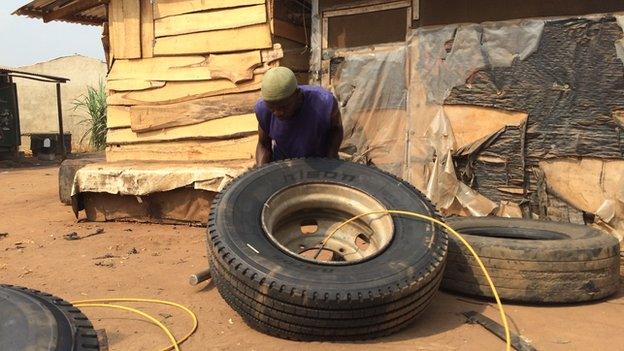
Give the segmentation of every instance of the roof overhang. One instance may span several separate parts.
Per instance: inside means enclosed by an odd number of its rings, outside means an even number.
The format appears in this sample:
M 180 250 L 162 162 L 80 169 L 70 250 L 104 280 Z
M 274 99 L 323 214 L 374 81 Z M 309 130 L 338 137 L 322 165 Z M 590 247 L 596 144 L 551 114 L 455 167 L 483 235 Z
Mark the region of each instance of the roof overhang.
M 33 80 L 45 82 L 58 83 L 66 83 L 70 79 L 61 77 L 28 72 L 24 71 L 17 70 L 0 66 L 0 76 L 8 76 Z
M 109 0 L 34 0 L 14 11 L 12 15 L 19 15 L 42 19 L 44 22 L 59 21 L 89 25 L 102 25 L 107 19 L 106 5 Z

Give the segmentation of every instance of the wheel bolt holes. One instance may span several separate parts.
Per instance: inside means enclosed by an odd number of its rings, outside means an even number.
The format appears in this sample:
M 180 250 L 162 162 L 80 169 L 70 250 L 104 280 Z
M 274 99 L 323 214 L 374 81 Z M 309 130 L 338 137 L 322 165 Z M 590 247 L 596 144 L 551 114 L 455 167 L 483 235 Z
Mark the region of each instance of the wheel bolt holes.
M 318 248 L 311 248 L 301 252 L 300 255 L 306 258 L 311 259 L 315 259 L 319 261 L 323 261 L 328 262 L 333 261 L 334 253 L 333 251 L 325 249 L 322 249 L 320 253 Z
M 370 244 L 370 240 L 367 236 L 362 233 L 361 233 L 357 235 L 355 239 L 355 244 L 359 250 L 365 250 L 368 248 Z
M 305 235 L 315 234 L 318 230 L 318 224 L 316 220 L 312 219 L 306 219 L 301 222 L 300 227 L 301 233 Z

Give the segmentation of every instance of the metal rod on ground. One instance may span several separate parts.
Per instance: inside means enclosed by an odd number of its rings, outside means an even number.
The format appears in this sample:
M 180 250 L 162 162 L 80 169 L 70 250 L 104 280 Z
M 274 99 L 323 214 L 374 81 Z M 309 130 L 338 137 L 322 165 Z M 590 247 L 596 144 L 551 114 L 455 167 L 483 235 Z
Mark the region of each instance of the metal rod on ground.
M 463 312 L 469 323 L 473 323 L 479 324 L 498 337 L 502 340 L 505 340 L 506 338 L 503 326 L 491 319 L 487 317 L 480 313 L 473 311 Z M 511 335 L 511 345 L 515 350 L 520 351 L 538 351 L 532 345 L 521 336 L 513 333 Z
M 194 286 L 211 278 L 211 276 L 210 269 L 206 269 L 204 270 L 199 272 L 191 275 L 189 278 L 189 284 Z

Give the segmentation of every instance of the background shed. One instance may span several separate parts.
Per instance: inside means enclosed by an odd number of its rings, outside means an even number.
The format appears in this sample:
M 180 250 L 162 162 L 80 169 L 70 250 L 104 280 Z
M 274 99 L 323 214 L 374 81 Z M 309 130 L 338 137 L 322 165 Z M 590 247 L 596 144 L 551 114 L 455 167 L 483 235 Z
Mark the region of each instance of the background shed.
M 620 1 L 551 0 L 507 2 L 492 0 L 310 0 L 109 0 L 35 0 L 16 12 L 49 19 L 104 23 L 103 41 L 109 61 L 108 160 L 199 161 L 251 160 L 256 142 L 256 123 L 252 111 L 265 70 L 280 63 L 296 70 L 300 79 L 332 89 L 340 103 L 346 130 L 341 155 L 354 161 L 373 164 L 402 177 L 424 191 L 446 214 L 518 216 L 598 224 L 608 229 L 624 230 L 623 122 L 624 100 L 624 40 L 622 32 L 624 4 Z

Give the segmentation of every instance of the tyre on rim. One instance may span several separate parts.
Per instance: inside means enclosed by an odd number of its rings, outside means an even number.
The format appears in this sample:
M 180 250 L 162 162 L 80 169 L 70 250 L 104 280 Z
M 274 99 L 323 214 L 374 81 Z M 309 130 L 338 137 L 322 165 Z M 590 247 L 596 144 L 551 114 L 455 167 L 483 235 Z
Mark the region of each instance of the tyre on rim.
M 345 220 L 362 213 L 395 209 L 407 209 L 435 217 L 435 210 L 425 197 L 409 184 L 374 168 L 337 160 L 303 159 L 278 162 L 250 171 L 234 181 L 214 201 L 208 224 L 208 253 L 214 281 L 223 298 L 255 329 L 280 337 L 301 340 L 331 340 L 364 339 L 387 335 L 406 327 L 427 307 L 438 289 L 446 256 L 447 237 L 445 232 L 429 223 L 410 218 L 392 216 L 378 213 L 365 216 L 340 229 L 322 245 L 328 233 Z

